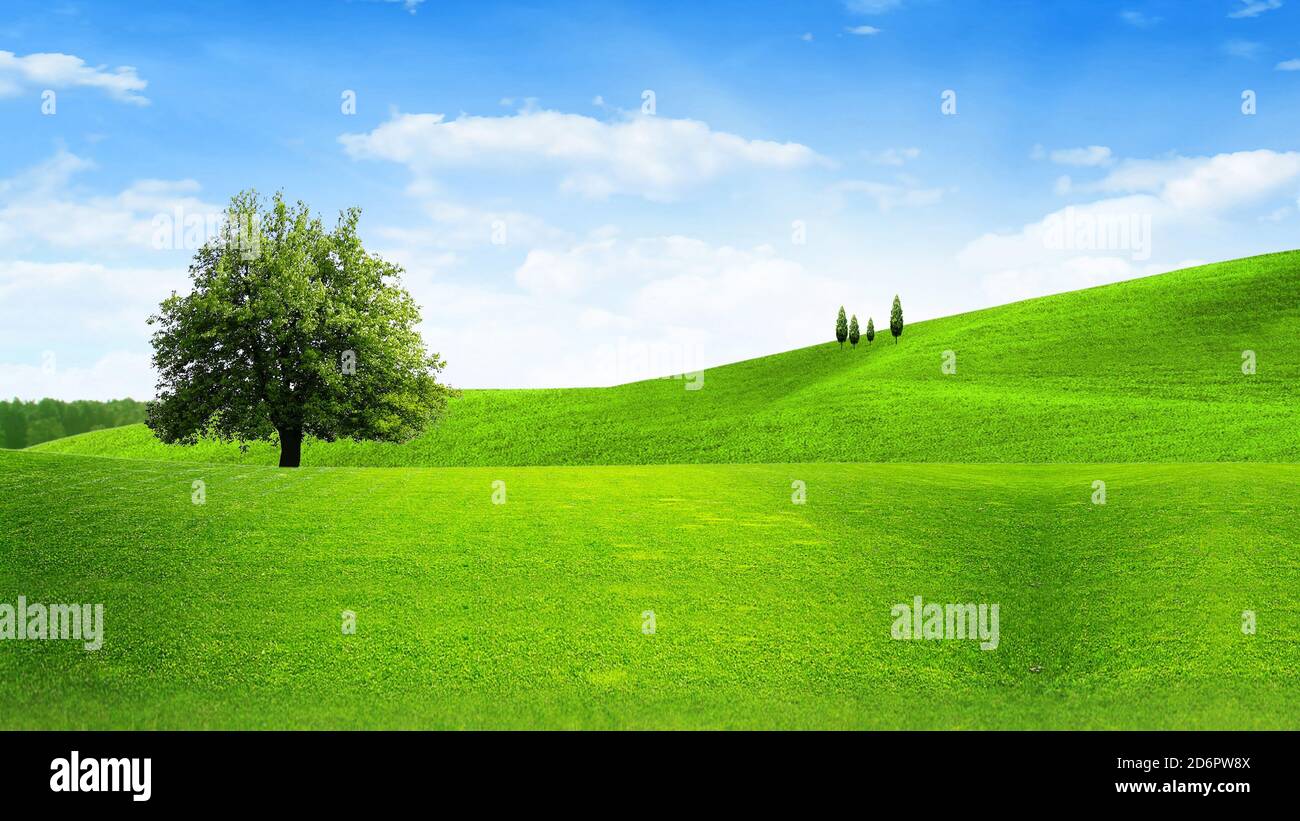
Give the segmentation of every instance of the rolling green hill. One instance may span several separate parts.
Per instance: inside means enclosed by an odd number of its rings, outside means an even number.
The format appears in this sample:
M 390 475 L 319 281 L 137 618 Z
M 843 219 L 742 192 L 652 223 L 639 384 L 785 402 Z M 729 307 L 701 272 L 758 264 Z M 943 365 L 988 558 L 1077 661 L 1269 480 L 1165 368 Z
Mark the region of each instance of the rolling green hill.
M 701 390 L 686 391 L 682 380 L 662 379 L 602 389 L 465 391 L 436 429 L 403 446 L 347 442 L 306 444 L 302 463 L 321 466 L 556 465 L 831 461 L 981 462 L 1300 461 L 1300 251 L 1221 263 L 909 325 L 897 346 L 886 333 L 854 350 L 830 343 L 708 370 Z M 244 455 L 233 445 L 206 442 L 192 448 L 164 447 L 141 425 L 73 437 L 37 446 L 40 451 L 142 458 L 275 464 L 275 447 L 257 443 Z M 956 353 L 957 373 L 945 376 L 939 367 L 945 350 Z M 1245 376 L 1241 366 L 1244 350 L 1255 351 L 1258 373 Z
M 1300 465 L 752 465 L 381 469 L 194 465 L 0 451 L 0 602 L 103 603 L 103 645 L 90 653 L 77 641 L 0 641 L 0 728 L 1297 728 L 1300 724 L 1300 616 L 1295 592 L 1300 584 Z M 999 605 L 998 647 L 984 652 L 974 640 L 891 640 L 892 607 L 918 596 L 932 602 Z M 1089 501 L 1097 478 L 1109 484 L 1106 506 Z M 1257 613 L 1258 634 L 1242 633 L 1243 610 Z M 356 614 L 356 634 L 342 633 L 344 610 Z M 805 482 L 806 503 L 793 504 L 791 484 Z M 193 481 L 205 482 L 205 504 L 193 504 Z M 491 500 L 495 481 L 506 482 L 504 504 Z
M 104 603 L 104 647 L 91 653 L 72 641 L 0 641 L 0 728 L 1300 728 L 1300 562 L 1300 464 L 1300 374 L 1300 251 L 1208 266 L 911 325 L 897 346 L 887 336 L 855 351 L 827 344 L 709 370 L 698 392 L 670 379 L 604 389 L 464 392 L 440 427 L 406 446 L 310 442 L 300 470 L 278 470 L 271 445 L 164 447 L 142 425 L 95 432 L 0 455 L 0 592 L 0 602 Z M 998 603 L 1001 635 L 995 652 L 967 640 L 893 641 L 891 608 L 919 596 L 929 603 Z M 956 352 L 957 374 L 941 373 L 943 351 Z M 356 613 L 356 635 L 341 631 L 342 611 Z M 1255 352 L 1258 373 L 1242 373 L 1244 350 Z M 1106 504 L 1094 504 L 1094 481 L 1106 482 Z M 1249 610 L 1258 632 L 1242 630 Z

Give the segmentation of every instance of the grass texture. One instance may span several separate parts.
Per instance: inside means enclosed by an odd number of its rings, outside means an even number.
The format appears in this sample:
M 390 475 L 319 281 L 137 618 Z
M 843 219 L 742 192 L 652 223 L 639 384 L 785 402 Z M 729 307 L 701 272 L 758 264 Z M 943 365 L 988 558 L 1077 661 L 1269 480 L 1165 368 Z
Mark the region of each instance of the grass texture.
M 0 589 L 35 602 L 103 602 L 104 647 L 91 653 L 74 641 L 0 641 L 0 724 L 7 728 L 759 728 L 1292 728 L 1299 726 L 1300 590 L 1300 466 L 1247 464 L 1046 466 L 805 464 L 542 468 L 299 469 L 163 463 L 0 451 Z M 1000 645 L 985 652 L 973 641 L 893 641 L 891 607 L 917 596 L 934 603 L 999 603 Z M 1107 505 L 1092 504 L 1093 480 L 1107 481 Z M 1258 634 L 1242 634 L 1242 611 L 1257 612 Z M 356 635 L 342 632 L 343 610 L 356 612 Z M 193 504 L 194 480 L 205 482 L 206 503 Z M 793 504 L 794 481 L 806 483 L 806 503 Z M 495 481 L 505 482 L 505 503 L 492 502 Z M 643 633 L 646 610 L 655 613 L 655 633 Z

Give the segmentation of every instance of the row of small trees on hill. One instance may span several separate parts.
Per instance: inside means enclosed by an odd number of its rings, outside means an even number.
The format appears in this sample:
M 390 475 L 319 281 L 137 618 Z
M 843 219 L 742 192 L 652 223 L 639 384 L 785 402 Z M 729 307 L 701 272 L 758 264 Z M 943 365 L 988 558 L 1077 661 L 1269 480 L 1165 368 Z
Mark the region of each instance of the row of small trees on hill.
M 842 348 L 844 341 L 848 341 L 855 348 L 862 336 L 856 314 L 847 320 L 845 310 L 842 305 L 839 310 L 836 322 L 836 338 Z M 891 310 L 890 331 L 896 343 L 903 330 L 903 317 L 901 303 L 896 294 Z M 865 335 L 868 343 L 873 343 L 876 334 L 873 319 L 869 317 Z

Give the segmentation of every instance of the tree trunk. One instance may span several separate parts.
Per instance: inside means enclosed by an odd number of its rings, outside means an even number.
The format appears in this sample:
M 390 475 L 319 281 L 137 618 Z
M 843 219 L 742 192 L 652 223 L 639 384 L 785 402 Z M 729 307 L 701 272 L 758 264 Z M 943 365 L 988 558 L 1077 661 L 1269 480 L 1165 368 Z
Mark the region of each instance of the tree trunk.
M 300 429 L 285 429 L 279 431 L 281 449 L 279 467 L 284 468 L 296 468 L 300 466 L 301 456 L 302 433 Z

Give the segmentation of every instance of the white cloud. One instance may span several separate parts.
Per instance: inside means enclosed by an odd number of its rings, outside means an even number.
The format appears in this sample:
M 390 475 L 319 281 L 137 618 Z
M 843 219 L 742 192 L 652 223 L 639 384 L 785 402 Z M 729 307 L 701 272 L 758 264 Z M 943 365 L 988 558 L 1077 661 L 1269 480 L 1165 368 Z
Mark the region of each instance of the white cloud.
M 795 169 L 826 162 L 811 149 L 798 143 L 747 139 L 730 133 L 715 131 L 701 121 L 653 116 L 628 116 L 612 121 L 553 111 L 523 110 L 513 115 L 490 117 L 464 115 L 448 122 L 442 114 L 400 114 L 366 134 L 345 134 L 339 139 L 353 158 L 377 158 L 405 164 L 418 175 L 429 176 L 442 169 L 485 168 L 500 170 L 533 170 L 543 166 L 561 172 L 560 189 L 600 200 L 613 194 L 633 194 L 657 201 L 675 200 L 686 188 L 743 170 L 765 169 L 780 170 Z
M 1280 8 L 1283 4 L 1282 0 L 1239 0 L 1241 7 L 1228 14 L 1228 18 L 1251 18 L 1256 17 L 1268 11 Z
M 619 261 L 616 256 L 622 256 L 622 249 L 617 247 L 617 238 L 603 238 L 593 242 L 583 243 L 563 251 L 540 248 L 529 251 L 523 263 L 515 273 L 516 282 L 526 290 L 536 293 L 571 295 L 583 290 L 612 273 L 614 263 Z
M 184 290 L 188 281 L 184 265 L 156 268 L 106 266 L 96 262 L 42 262 L 7 260 L 0 263 L 0 347 L 7 362 L 0 362 L 0 385 L 6 394 L 35 399 L 47 396 L 64 399 L 105 399 L 126 396 L 145 400 L 153 395 L 153 380 L 148 361 L 149 328 L 146 319 L 172 290 Z M 56 366 L 52 374 L 44 368 L 43 355 L 49 351 Z
M 1300 71 L 1300 58 L 1296 58 L 1280 62 L 1275 66 L 1275 70 L 1286 71 Z
M 814 40 L 814 36 L 811 32 L 807 32 L 800 36 L 802 40 L 806 42 L 810 42 Z
M 53 157 L 0 183 L 0 240 L 11 252 L 22 249 L 43 248 L 65 249 L 76 248 L 92 249 L 98 253 L 131 250 L 154 250 L 155 219 L 184 220 L 192 218 L 207 224 L 217 220 L 224 209 L 198 199 L 199 184 L 192 180 L 139 180 L 115 195 L 81 196 L 71 186 L 73 177 L 95 167 L 94 162 L 60 149 Z
M 95 290 L 95 302 L 100 305 L 105 296 L 123 300 L 144 299 L 155 305 L 172 289 L 182 286 L 186 280 L 184 266 L 153 268 L 130 267 L 116 268 L 90 262 L 37 262 L 21 260 L 0 260 L 0 296 L 12 301 L 25 292 L 24 298 L 36 298 L 40 293 L 53 294 L 59 299 L 82 296 Z M 15 315 L 10 322 L 20 321 Z
M 0 385 L 4 386 L 6 396 L 33 399 L 46 397 L 70 401 L 79 399 L 104 401 L 113 399 L 132 398 L 142 401 L 153 397 L 155 381 L 148 354 L 129 351 L 113 351 L 103 355 L 88 366 L 65 367 L 57 364 L 59 360 L 56 355 L 54 370 L 43 367 L 42 363 L 0 362 Z
M 1113 161 L 1111 149 L 1105 146 L 1092 145 L 1086 147 L 1052 150 L 1048 156 L 1053 163 L 1065 165 L 1085 167 L 1109 166 Z
M 868 25 L 858 25 L 860 26 L 847 27 L 846 31 L 851 34 L 861 36 L 870 36 L 875 35 L 881 32 L 881 29 Z
M 866 159 L 873 164 L 891 166 L 903 166 L 906 162 L 918 158 L 921 152 L 919 148 L 911 147 L 904 148 L 890 148 L 875 152 L 866 152 Z
M 417 185 L 410 191 L 419 201 L 418 209 L 429 219 L 429 223 L 412 228 L 377 228 L 375 233 L 386 240 L 404 246 L 432 249 L 461 251 L 492 244 L 528 246 L 546 242 L 568 241 L 571 237 L 569 233 L 554 227 L 535 215 L 509 208 L 484 208 L 443 199 L 431 193 L 422 195 Z
M 110 71 L 105 66 L 89 67 L 82 58 L 62 53 L 37 53 L 21 56 L 9 51 L 0 51 L 0 96 L 13 96 L 29 89 L 61 89 L 82 87 L 101 90 L 115 100 L 136 105 L 149 105 L 149 100 L 140 93 L 146 88 L 147 82 L 139 77 L 134 67 L 122 66 Z
M 864 180 L 847 180 L 834 184 L 831 189 L 832 193 L 839 195 L 852 194 L 862 194 L 872 199 L 881 212 L 887 212 L 900 208 L 924 207 L 940 202 L 944 192 L 942 188 L 924 188 L 911 179 L 904 178 L 900 183 L 886 183 Z
M 1187 266 L 1202 258 L 1223 256 L 1223 237 L 1240 234 L 1228 216 L 1238 209 L 1264 206 L 1276 215 L 1276 200 L 1281 196 L 1293 201 L 1300 178 L 1300 153 L 1259 150 L 1203 157 L 1171 157 L 1152 160 L 1127 160 L 1117 165 L 1101 182 L 1076 188 L 1113 195 L 1090 203 L 1061 208 L 1012 233 L 988 233 L 967 244 L 956 256 L 960 269 L 979 277 L 986 294 L 994 300 L 1007 301 L 1131 278 Z
M 1093 190 L 1115 193 L 1153 193 L 1165 204 L 1178 210 L 1219 212 L 1254 203 L 1293 189 L 1300 178 L 1300 151 L 1280 152 L 1263 149 L 1192 158 L 1176 156 L 1157 160 L 1128 160 L 1118 166 L 1101 181 L 1092 186 Z

